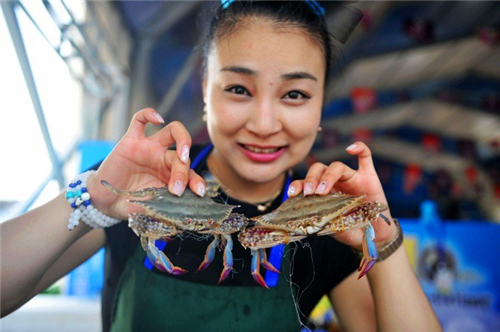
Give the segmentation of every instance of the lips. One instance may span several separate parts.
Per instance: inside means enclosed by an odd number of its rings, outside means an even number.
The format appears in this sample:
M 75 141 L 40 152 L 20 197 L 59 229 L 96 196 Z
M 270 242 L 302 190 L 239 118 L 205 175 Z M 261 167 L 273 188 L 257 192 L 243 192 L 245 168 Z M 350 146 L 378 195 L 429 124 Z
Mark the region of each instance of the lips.
M 251 160 L 255 162 L 264 163 L 272 162 L 279 158 L 285 151 L 286 146 L 265 146 L 255 145 L 241 144 L 239 145 L 241 152 Z

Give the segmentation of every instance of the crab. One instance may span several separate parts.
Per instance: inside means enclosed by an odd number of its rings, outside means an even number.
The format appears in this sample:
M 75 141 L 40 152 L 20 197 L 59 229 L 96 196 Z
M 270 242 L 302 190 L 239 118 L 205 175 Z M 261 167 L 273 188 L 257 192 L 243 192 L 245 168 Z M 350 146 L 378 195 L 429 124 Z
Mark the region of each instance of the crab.
M 288 199 L 277 209 L 267 214 L 251 219 L 256 225 L 238 233 L 238 238 L 243 247 L 251 249 L 252 253 L 252 262 L 251 266 L 253 279 L 264 287 L 269 288 L 259 272 L 259 265 L 276 273 L 276 268 L 267 261 L 265 249 L 276 245 L 299 241 L 311 235 L 328 235 L 335 236 L 347 230 L 351 230 L 364 227 L 363 245 L 363 257 L 359 269 L 360 273 L 358 279 L 365 275 L 375 262 L 378 257 L 377 249 L 374 243 L 375 234 L 371 223 L 376 220 L 387 207 L 385 204 L 374 201 L 370 202 L 364 201 L 365 195 L 350 195 L 333 192 L 324 196 L 315 195 L 307 196 L 298 196 Z M 388 218 L 382 217 L 388 222 Z
M 221 241 L 224 248 L 224 267 L 219 280 L 220 284 L 229 274 L 233 266 L 232 250 L 233 243 L 230 235 L 247 227 L 248 220 L 245 216 L 231 212 L 236 206 L 216 202 L 208 195 L 202 197 L 195 195 L 191 190 L 186 190 L 180 197 L 170 194 L 168 187 L 156 188 L 147 188 L 136 191 L 128 191 L 116 189 L 104 179 L 101 183 L 107 188 L 116 194 L 134 197 L 149 197 L 144 200 L 128 200 L 145 208 L 145 213 L 135 213 L 129 214 L 129 226 L 141 239 L 142 246 L 150 260 L 157 269 L 176 275 L 183 274 L 188 271 L 173 265 L 166 255 L 156 247 L 155 242 L 158 239 L 170 240 L 170 237 L 180 234 L 185 231 L 214 235 L 214 239 L 207 249 L 204 260 L 198 269 L 200 271 L 208 267 L 214 258 L 215 250 Z

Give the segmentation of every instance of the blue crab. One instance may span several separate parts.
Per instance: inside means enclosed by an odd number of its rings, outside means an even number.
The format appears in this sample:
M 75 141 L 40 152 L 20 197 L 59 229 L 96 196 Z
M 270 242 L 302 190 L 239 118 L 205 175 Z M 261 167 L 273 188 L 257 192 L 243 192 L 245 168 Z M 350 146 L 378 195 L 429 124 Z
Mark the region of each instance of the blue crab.
M 190 231 L 202 234 L 209 234 L 214 235 L 214 239 L 207 249 L 204 260 L 198 269 L 200 271 L 208 267 L 214 258 L 216 248 L 221 244 L 224 248 L 224 267 L 219 280 L 220 284 L 231 272 L 233 265 L 232 251 L 233 245 L 231 234 L 246 228 L 248 221 L 246 217 L 232 212 L 235 206 L 218 203 L 211 199 L 209 195 L 200 198 L 188 189 L 180 197 L 173 195 L 168 191 L 168 187 L 156 188 L 148 188 L 137 191 L 127 191 L 115 189 L 107 181 L 101 181 L 104 186 L 116 194 L 135 197 L 149 197 L 143 200 L 130 200 L 130 202 L 145 207 L 145 213 L 133 213 L 129 215 L 129 226 L 141 239 L 141 243 L 149 258 L 155 267 L 162 271 L 176 275 L 188 272 L 179 267 L 173 265 L 166 255 L 155 246 L 155 239 L 168 239 L 185 231 Z
M 252 219 L 256 225 L 238 233 L 238 238 L 243 247 L 252 249 L 252 276 L 259 284 L 267 288 L 267 284 L 259 273 L 259 266 L 272 271 L 277 271 L 267 260 L 265 249 L 276 245 L 299 241 L 311 235 L 329 235 L 334 236 L 345 231 L 364 227 L 363 248 L 364 255 L 359 268 L 359 278 L 366 274 L 373 265 L 378 257 L 377 249 L 373 241 L 375 236 L 371 222 L 375 221 L 387 207 L 384 203 L 364 201 L 365 195 L 348 195 L 340 193 L 331 193 L 324 196 L 315 195 L 309 196 L 300 195 L 289 199 L 273 212 Z

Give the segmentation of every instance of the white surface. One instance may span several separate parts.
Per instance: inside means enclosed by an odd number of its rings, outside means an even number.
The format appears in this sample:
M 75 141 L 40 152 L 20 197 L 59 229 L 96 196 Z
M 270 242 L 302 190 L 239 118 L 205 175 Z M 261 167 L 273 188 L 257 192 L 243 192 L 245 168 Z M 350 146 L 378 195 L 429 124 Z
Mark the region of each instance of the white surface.
M 89 332 L 101 332 L 101 309 L 100 298 L 84 298 L 59 295 L 38 295 L 15 312 L 0 320 L 0 330 L 4 332 L 30 332 L 35 331 L 40 332 L 49 331 L 65 332 L 63 331 L 74 332 L 82 331 Z

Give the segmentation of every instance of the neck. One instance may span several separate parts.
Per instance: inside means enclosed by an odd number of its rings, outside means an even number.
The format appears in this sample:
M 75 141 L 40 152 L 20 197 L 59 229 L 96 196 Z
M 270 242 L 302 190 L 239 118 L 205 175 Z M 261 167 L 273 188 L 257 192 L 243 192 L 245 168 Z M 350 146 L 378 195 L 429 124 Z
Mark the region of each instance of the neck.
M 249 180 L 242 177 L 229 166 L 219 154 L 215 148 L 207 159 L 207 163 L 210 173 L 216 177 L 220 183 L 222 188 L 228 196 L 243 202 L 252 203 L 257 203 L 264 202 L 276 198 L 282 189 L 286 178 L 285 173 L 282 174 L 270 181 L 262 183 Z

